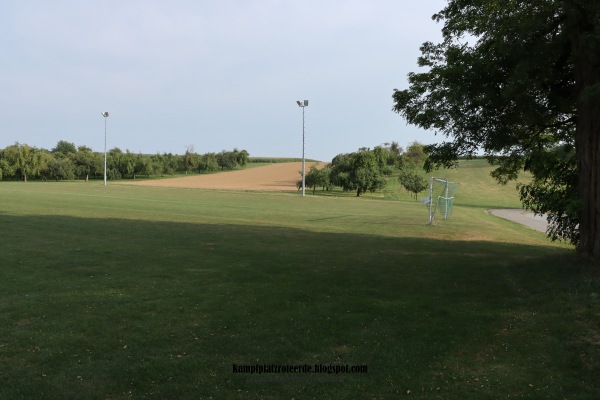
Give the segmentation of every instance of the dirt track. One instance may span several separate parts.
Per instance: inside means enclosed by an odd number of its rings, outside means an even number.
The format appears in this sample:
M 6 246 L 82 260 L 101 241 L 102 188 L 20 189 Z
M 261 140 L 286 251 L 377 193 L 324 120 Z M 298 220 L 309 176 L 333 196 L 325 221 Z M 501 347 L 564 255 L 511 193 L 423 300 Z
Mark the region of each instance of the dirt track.
M 177 187 L 190 188 L 225 189 L 240 190 L 275 191 L 297 191 L 296 182 L 301 179 L 302 162 L 293 162 L 291 163 L 278 163 L 262 167 L 252 168 L 242 170 L 230 171 L 214 174 L 198 175 L 158 180 L 150 180 L 135 182 L 126 182 L 130 184 L 144 186 Z M 305 163 L 305 169 L 306 173 L 314 163 Z

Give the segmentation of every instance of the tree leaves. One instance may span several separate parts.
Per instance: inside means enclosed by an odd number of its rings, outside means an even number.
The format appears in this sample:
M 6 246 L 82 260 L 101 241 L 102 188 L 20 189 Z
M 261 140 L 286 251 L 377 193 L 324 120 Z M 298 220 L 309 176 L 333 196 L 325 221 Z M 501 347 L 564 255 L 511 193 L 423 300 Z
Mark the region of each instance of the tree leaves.
M 600 103 L 600 6 L 598 2 L 585 0 L 574 2 L 551 0 L 450 0 L 445 8 L 432 18 L 444 24 L 442 31 L 444 40 L 438 44 L 427 42 L 422 45 L 418 65 L 426 71 L 408 74 L 409 89 L 393 91 L 394 111 L 400 114 L 411 124 L 435 131 L 451 140 L 426 147 L 429 157 L 425 165 L 426 169 L 451 166 L 461 157 L 470 157 L 482 151 L 496 168 L 492 174 L 500 183 L 515 179 L 523 169 L 532 173 L 534 178 L 531 184 L 521 186 L 520 193 L 524 206 L 536 212 L 548 213 L 551 225 L 549 234 L 552 239 L 563 239 L 577 245 L 581 234 L 587 237 L 584 252 L 591 252 L 590 243 L 597 247 L 594 253 L 600 255 L 600 223 L 593 216 L 599 213 L 600 200 L 594 193 L 599 184 L 593 172 L 600 167 L 597 162 L 600 145 L 589 137 L 598 137 L 600 128 L 591 110 L 582 113 L 579 106 Z M 577 228 L 583 220 L 583 229 Z

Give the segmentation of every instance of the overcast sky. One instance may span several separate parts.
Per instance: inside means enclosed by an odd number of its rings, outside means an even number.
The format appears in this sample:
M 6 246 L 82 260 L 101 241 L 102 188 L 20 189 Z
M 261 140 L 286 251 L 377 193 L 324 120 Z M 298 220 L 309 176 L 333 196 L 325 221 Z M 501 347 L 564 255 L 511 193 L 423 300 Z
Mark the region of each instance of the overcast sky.
M 302 157 L 302 111 L 295 100 L 310 100 L 305 110 L 306 157 L 330 162 L 335 155 L 396 140 L 404 148 L 409 142 L 434 143 L 443 139 L 409 125 L 391 109 L 393 89 L 407 88 L 407 73 L 419 70 L 416 64 L 422 42 L 441 40 L 441 26 L 430 19 L 447 3 L 442 0 L 401 1 L 397 0 L 162 0 L 77 1 L 0 0 L 0 149 L 17 142 L 51 150 L 60 139 L 104 151 L 104 110 L 109 112 L 107 123 L 108 148 L 117 147 L 137 153 L 183 153 L 190 144 L 199 153 L 245 148 L 253 156 Z

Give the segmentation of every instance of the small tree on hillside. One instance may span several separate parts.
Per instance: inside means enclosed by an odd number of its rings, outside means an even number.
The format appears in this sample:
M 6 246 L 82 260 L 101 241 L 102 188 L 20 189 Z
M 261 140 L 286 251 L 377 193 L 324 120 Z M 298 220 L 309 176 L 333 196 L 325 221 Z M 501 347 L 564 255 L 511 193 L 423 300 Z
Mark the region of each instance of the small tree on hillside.
M 400 158 L 403 152 L 403 148 L 398 144 L 398 142 L 393 141 L 390 143 L 385 143 L 386 148 L 398 159 Z
M 331 184 L 330 179 L 331 168 L 328 166 L 322 168 L 318 168 L 318 163 L 311 165 L 309 172 L 305 176 L 305 186 L 313 189 L 313 195 L 315 192 L 317 187 L 322 187 L 323 190 L 329 190 Z M 300 190 L 301 188 L 301 180 L 300 182 Z
M 407 164 L 401 169 L 398 180 L 405 189 L 409 192 L 414 194 L 415 200 L 417 200 L 418 194 L 427 188 L 427 180 L 419 174 L 417 170 L 413 165 Z
M 425 150 L 425 146 L 418 142 L 414 140 L 407 148 L 403 155 L 403 159 L 405 163 L 411 164 L 419 168 L 423 168 L 424 165 L 428 157 Z

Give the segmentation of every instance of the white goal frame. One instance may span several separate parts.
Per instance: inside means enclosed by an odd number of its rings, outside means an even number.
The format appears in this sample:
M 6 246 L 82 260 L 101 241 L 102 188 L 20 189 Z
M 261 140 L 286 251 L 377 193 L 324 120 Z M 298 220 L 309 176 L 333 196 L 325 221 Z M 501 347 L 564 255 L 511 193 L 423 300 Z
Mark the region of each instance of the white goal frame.
M 452 192 L 452 196 L 449 196 L 449 184 L 454 184 L 458 185 L 458 183 L 450 182 L 445 178 L 441 178 L 431 177 L 429 184 L 429 197 L 423 200 L 423 202 L 428 204 L 429 217 L 428 222 L 429 225 L 432 225 L 435 217 L 436 210 L 440 202 L 444 202 L 444 220 L 448 219 L 450 215 L 449 211 L 452 206 L 454 197 Z M 434 196 L 433 191 L 434 182 L 440 183 L 444 185 L 444 193 L 435 199 L 432 197 Z

